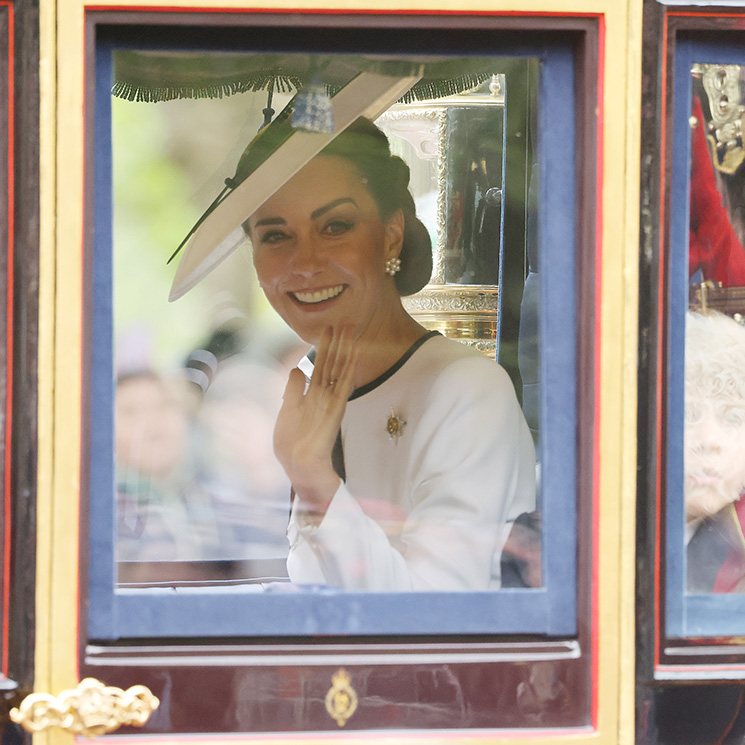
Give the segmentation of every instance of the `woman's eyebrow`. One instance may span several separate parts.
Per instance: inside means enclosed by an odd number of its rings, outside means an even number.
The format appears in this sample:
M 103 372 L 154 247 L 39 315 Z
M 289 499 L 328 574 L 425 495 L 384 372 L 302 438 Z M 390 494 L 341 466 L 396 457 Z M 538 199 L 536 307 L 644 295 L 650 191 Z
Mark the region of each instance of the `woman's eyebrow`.
M 320 207 L 313 211 L 310 216 L 313 221 L 327 212 L 344 203 L 350 203 L 357 206 L 355 200 L 350 197 L 343 197 L 331 201 L 327 204 Z M 282 225 L 286 224 L 286 220 L 281 217 L 268 217 L 257 221 L 253 227 L 273 225 Z M 248 219 L 244 223 L 244 229 L 249 228 Z
M 286 222 L 283 218 L 279 217 L 271 217 L 262 219 L 256 222 L 255 227 L 270 225 L 286 224 Z M 243 224 L 247 226 L 248 220 Z
M 312 220 L 314 220 L 334 208 L 344 203 L 351 203 L 356 206 L 357 206 L 356 202 L 350 197 L 343 197 L 332 201 L 325 205 L 313 211 L 310 216 Z

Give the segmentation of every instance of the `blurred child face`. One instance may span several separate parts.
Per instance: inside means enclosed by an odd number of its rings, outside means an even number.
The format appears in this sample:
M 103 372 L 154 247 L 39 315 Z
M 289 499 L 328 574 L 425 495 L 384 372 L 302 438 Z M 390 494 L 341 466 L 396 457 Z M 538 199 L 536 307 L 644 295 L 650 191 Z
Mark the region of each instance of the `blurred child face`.
M 144 376 L 126 380 L 118 385 L 116 395 L 116 454 L 118 463 L 122 466 L 127 466 L 153 477 L 167 477 L 179 462 L 184 453 L 187 435 L 187 421 L 183 409 L 165 383 L 155 378 Z
M 686 394 L 685 446 L 685 498 L 687 517 L 691 519 L 712 515 L 739 498 L 745 489 L 745 401 L 737 399 L 709 399 L 699 395 Z

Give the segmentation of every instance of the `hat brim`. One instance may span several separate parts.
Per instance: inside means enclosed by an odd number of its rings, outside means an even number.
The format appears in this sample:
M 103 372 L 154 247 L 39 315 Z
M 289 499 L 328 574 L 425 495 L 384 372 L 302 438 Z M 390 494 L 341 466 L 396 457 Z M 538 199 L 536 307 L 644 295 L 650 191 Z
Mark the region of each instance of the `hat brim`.
M 234 189 L 217 206 L 204 220 L 185 246 L 172 285 L 169 297 L 170 302 L 177 300 L 196 285 L 220 263 L 247 240 L 241 224 L 293 176 L 335 138 L 360 116 L 375 119 L 404 95 L 422 76 L 394 77 L 375 73 L 361 72 L 335 94 L 331 100 L 334 120 L 334 133 L 322 133 L 292 130 L 286 138 L 280 138 L 280 144 Z M 264 129 L 259 136 L 268 139 L 274 122 Z

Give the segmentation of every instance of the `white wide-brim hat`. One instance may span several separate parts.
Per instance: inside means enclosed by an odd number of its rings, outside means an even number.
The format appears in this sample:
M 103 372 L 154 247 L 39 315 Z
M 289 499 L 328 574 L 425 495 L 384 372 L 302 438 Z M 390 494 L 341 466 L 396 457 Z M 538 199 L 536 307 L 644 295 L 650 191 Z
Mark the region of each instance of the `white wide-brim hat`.
M 246 219 L 336 137 L 360 116 L 373 120 L 406 94 L 421 79 L 421 74 L 398 76 L 362 71 L 331 97 L 333 116 L 333 132 L 312 132 L 294 128 L 290 117 L 295 99 L 250 142 L 239 162 L 235 177 L 226 180 L 226 188 L 198 222 L 186 240 L 170 292 L 169 301 L 175 301 L 191 289 L 248 239 L 242 226 Z

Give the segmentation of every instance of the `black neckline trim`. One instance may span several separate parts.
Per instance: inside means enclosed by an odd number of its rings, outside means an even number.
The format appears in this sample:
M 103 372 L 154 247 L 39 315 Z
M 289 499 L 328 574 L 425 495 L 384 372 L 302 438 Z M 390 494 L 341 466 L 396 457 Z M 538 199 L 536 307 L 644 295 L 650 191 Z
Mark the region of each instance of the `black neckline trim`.
M 352 401 L 370 392 L 379 386 L 387 380 L 400 369 L 413 354 L 429 339 L 435 336 L 441 336 L 440 332 L 434 330 L 428 332 L 417 339 L 405 353 L 389 368 L 379 376 L 372 381 L 354 390 L 348 400 Z

